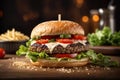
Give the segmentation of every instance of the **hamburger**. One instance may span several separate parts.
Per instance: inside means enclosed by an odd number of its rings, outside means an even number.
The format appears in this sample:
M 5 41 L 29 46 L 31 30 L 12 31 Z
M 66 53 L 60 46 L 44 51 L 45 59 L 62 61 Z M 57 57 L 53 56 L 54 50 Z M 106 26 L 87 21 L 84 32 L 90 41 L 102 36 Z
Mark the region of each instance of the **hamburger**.
M 49 67 L 74 67 L 83 66 L 87 64 L 89 60 L 90 59 L 86 58 L 78 59 L 79 54 L 88 50 L 88 47 L 86 43 L 86 37 L 83 35 L 85 35 L 84 30 L 82 27 L 82 26 L 75 22 L 66 20 L 59 21 L 55 20 L 51 21 L 48 21 L 41 23 L 34 27 L 31 33 L 31 38 L 26 44 L 26 46 L 21 45 L 19 50 L 17 51 L 17 55 L 21 55 L 24 54 L 29 58 L 31 63 L 36 66 Z M 23 50 L 25 51 L 22 51 Z

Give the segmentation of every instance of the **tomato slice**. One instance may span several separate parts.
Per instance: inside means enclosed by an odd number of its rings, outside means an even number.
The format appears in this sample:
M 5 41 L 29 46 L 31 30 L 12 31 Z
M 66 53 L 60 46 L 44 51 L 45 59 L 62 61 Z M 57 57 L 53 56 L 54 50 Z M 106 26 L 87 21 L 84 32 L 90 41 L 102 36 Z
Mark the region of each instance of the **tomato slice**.
M 55 41 L 62 43 L 73 43 L 73 40 L 71 39 L 58 39 Z
M 86 40 L 86 37 L 82 35 L 74 35 L 74 39 L 82 40 Z
M 55 54 L 55 57 L 60 58 L 75 58 L 77 55 L 77 53 L 71 54 L 63 53 L 59 54 L 61 53 L 57 54 Z
M 40 39 L 36 41 L 38 42 L 36 43 L 43 44 L 48 43 L 49 40 L 47 39 Z
M 4 58 L 6 52 L 5 51 L 3 48 L 0 48 L 0 59 Z

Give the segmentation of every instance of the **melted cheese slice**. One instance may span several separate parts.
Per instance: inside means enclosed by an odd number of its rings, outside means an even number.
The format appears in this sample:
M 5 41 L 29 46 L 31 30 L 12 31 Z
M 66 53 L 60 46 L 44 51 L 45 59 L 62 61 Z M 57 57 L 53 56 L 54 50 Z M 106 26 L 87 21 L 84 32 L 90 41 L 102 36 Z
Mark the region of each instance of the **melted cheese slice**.
M 66 44 L 57 42 L 52 42 L 44 44 L 49 48 L 50 52 L 52 52 L 55 47 L 59 45 L 63 46 L 65 48 L 70 44 Z
M 84 45 L 86 45 L 86 42 L 88 41 L 84 40 L 74 40 L 74 43 L 80 43 Z
M 32 41 L 31 44 L 32 46 L 35 42 L 36 44 L 36 41 Z
M 63 43 L 55 42 L 52 42 L 48 43 L 42 45 L 46 45 L 50 51 L 51 53 L 55 47 L 59 45 L 63 46 L 65 48 L 70 44 L 72 43 Z M 84 43 L 88 42 L 85 40 L 74 40 L 73 44 L 76 43 L 80 43 L 84 45 L 87 45 Z M 36 43 L 36 41 L 32 41 L 31 44 L 31 45 L 35 43 Z

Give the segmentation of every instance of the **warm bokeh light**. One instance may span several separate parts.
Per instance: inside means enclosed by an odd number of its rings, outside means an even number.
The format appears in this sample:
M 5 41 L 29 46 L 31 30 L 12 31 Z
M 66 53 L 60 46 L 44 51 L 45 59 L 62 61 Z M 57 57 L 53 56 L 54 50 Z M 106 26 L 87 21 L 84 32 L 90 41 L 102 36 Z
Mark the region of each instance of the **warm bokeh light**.
M 94 15 L 93 14 L 92 19 L 94 22 L 98 22 L 99 20 L 99 16 L 98 15 Z
M 88 16 L 83 16 L 82 18 L 82 22 L 86 22 L 85 23 L 89 21 L 89 20 Z
M 84 2 L 84 0 L 75 0 L 76 2 L 76 6 L 80 8 L 83 4 Z

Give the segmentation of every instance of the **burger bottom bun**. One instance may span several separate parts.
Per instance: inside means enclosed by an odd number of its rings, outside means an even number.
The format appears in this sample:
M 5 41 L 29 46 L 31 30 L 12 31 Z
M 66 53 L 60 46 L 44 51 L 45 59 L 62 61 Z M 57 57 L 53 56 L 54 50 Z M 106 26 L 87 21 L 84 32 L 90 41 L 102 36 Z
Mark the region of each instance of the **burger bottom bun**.
M 67 67 L 65 68 L 69 67 L 67 68 L 72 67 L 78 67 L 86 65 L 89 61 L 89 59 L 88 58 L 84 58 L 80 60 L 78 60 L 74 59 L 69 61 L 62 61 L 52 60 L 40 59 L 36 62 L 34 62 L 31 60 L 30 60 L 32 64 L 32 65 L 36 66 L 47 67 L 56 67 L 54 68 Z

